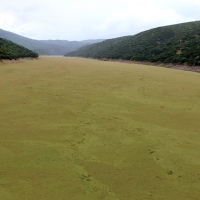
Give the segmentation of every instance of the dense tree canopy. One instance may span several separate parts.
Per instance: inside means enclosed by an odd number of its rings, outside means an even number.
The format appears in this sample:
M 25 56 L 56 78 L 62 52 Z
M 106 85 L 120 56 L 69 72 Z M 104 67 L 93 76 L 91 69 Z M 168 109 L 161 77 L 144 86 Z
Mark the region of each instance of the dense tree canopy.
M 140 61 L 161 62 L 166 63 L 174 63 L 192 65 L 200 65 L 200 20 L 195 22 L 191 22 L 155 28 L 147 31 L 142 32 L 133 36 L 128 36 L 112 39 L 107 40 L 103 42 L 86 46 L 81 48 L 76 51 L 66 54 L 66 56 L 73 56 L 88 57 L 102 59 L 102 58 L 115 59 L 131 60 Z
M 0 38 L 0 59 L 13 59 L 29 57 L 35 58 L 38 57 L 38 54 L 30 50 L 25 48 L 25 47 L 18 45 L 8 40 Z

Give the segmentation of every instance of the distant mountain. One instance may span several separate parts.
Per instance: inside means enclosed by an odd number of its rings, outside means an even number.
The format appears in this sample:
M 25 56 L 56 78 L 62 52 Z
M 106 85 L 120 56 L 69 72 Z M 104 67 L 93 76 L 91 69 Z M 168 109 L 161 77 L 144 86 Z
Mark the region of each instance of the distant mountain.
M 10 41 L 5 39 L 0 38 L 0 59 L 13 59 L 29 57 L 35 58 L 38 57 L 38 54 L 24 47 Z
M 79 41 L 86 44 L 92 44 L 102 42 L 106 40 L 104 39 L 89 39 L 91 40 L 87 40 Z
M 46 55 L 64 55 L 68 52 L 70 52 L 78 49 L 83 46 L 100 42 L 104 41 L 103 39 L 100 39 L 96 40 L 91 40 L 77 41 L 59 40 L 37 40 L 43 44 L 45 44 L 44 48 L 37 49 L 33 49 L 36 51 L 40 54 L 41 54 L 40 51 L 49 53 Z M 43 52 L 42 54 L 44 54 Z
M 68 45 L 69 43 L 76 48 L 78 48 L 80 45 L 80 43 L 85 45 L 89 44 L 98 43 L 103 41 L 106 39 L 89 39 L 91 40 L 76 41 L 60 40 L 37 40 L 41 42 L 49 43 L 57 45 L 62 45 L 60 46 L 64 45 Z
M 161 27 L 160 27 L 145 31 L 135 35 L 106 40 L 100 43 L 94 44 L 87 46 L 81 48 L 73 52 L 65 54 L 67 56 L 75 56 L 96 58 L 100 59 L 104 58 L 111 59 L 118 59 L 140 61 L 160 62 L 169 63 L 174 63 L 192 65 L 200 65 L 200 21 L 194 21 L 196 22 L 191 22 Z
M 27 38 L 11 32 L 0 29 L 0 37 L 9 40 L 25 47 L 31 50 L 36 52 L 41 55 L 41 54 L 46 55 L 63 55 L 67 53 L 75 50 L 87 44 L 91 44 L 102 41 L 104 40 L 92 40 L 78 41 L 58 40 L 36 40 Z

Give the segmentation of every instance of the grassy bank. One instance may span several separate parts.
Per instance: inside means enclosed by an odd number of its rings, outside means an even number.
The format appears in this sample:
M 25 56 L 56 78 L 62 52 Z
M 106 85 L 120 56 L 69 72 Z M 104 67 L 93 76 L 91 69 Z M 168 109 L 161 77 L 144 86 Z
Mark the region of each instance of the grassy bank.
M 43 200 L 68 199 L 73 200 L 92 199 L 120 200 L 145 199 L 198 199 L 200 195 L 199 187 L 200 183 L 200 144 L 200 86 L 200 74 L 196 73 L 157 67 L 113 62 L 107 62 L 85 59 L 50 57 L 43 57 L 38 60 L 26 61 L 22 63 L 0 65 L 0 178 L 0 199 L 9 200 Z

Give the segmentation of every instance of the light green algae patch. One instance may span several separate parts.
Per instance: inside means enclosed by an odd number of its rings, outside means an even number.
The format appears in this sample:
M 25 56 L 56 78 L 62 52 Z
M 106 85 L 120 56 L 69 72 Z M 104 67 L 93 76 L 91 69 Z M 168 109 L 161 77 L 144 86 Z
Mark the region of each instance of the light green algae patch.
M 43 57 L 38 60 L 0 66 L 0 199 L 7 200 L 54 200 L 58 199 L 81 200 L 94 200 L 98 199 L 105 200 L 178 199 L 198 199 L 200 195 L 200 80 L 200 74 L 196 73 L 149 66 L 73 58 Z

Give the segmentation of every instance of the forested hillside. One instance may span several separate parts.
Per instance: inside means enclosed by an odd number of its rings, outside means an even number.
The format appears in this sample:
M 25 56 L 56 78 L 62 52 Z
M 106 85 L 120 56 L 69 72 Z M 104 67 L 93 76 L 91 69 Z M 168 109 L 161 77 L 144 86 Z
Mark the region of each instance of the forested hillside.
M 36 40 L 24 37 L 14 33 L 0 29 L 0 38 L 2 38 L 6 39 L 23 46 L 41 55 L 64 55 L 68 52 L 70 52 L 76 50 L 81 47 L 85 46 L 87 44 L 92 44 L 94 43 L 104 41 L 100 39 L 98 40 L 94 40 L 78 41 L 58 40 Z
M 16 44 L 8 40 L 0 38 L 0 59 L 13 59 L 29 57 L 35 58 L 38 57 L 38 54 L 22 46 Z
M 142 32 L 133 36 L 128 36 L 112 39 L 107 40 L 100 43 L 94 44 L 81 48 L 76 51 L 66 54 L 66 56 L 75 56 L 96 58 L 100 59 L 104 58 L 113 59 L 118 59 L 138 61 L 162 62 L 165 63 L 174 63 L 190 65 L 200 65 L 200 21 L 194 21 L 196 22 L 191 22 L 173 25 L 161 27 L 156 28 Z

